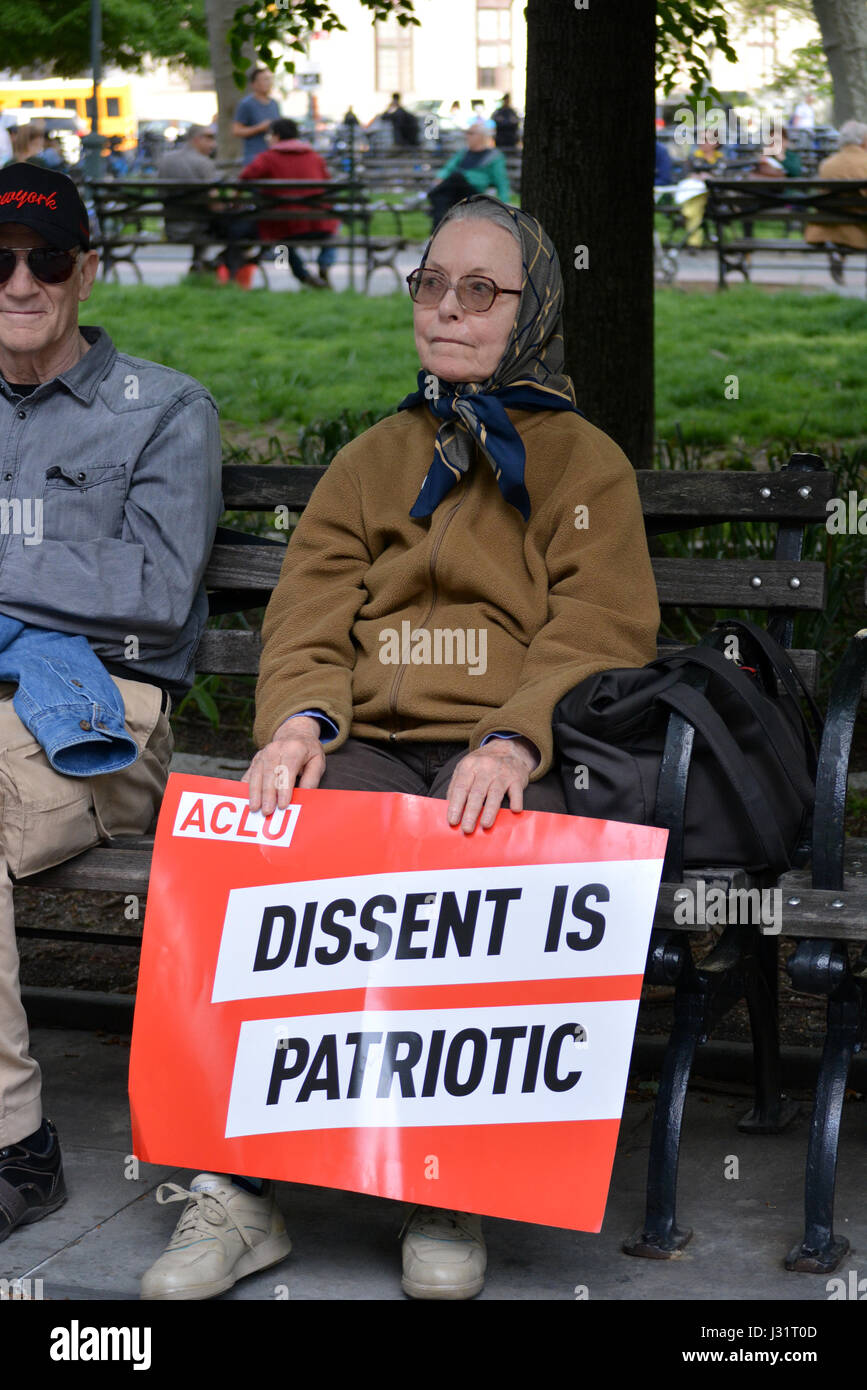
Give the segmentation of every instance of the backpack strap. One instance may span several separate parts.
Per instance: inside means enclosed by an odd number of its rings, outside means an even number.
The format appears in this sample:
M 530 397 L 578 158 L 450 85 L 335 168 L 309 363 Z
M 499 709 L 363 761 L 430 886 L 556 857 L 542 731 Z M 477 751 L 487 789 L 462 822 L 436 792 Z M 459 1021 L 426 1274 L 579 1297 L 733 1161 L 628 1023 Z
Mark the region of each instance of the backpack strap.
M 766 658 L 788 693 L 797 704 L 801 696 L 807 704 L 816 734 L 816 745 L 821 744 L 824 728 L 824 720 L 818 706 L 788 652 L 763 629 L 748 619 L 728 619 L 716 626 L 721 629 L 730 628 L 739 628 L 749 635 Z M 713 637 L 716 627 L 709 635 Z
M 766 710 L 761 695 L 753 687 L 748 677 L 735 675 L 738 667 L 720 652 L 712 648 L 692 648 L 688 651 L 658 660 L 668 669 L 692 665 L 708 669 L 725 682 L 732 692 L 753 714 L 760 726 L 764 726 Z M 809 726 L 796 700 L 796 708 L 815 762 L 818 756 Z M 791 770 L 773 742 L 769 740 L 771 747 L 784 774 L 791 783 Z
M 705 697 L 683 682 L 657 694 L 656 699 L 684 716 L 703 737 L 714 755 L 721 773 L 725 777 L 742 807 L 769 866 L 789 864 L 790 857 L 772 813 L 746 758 L 719 715 Z

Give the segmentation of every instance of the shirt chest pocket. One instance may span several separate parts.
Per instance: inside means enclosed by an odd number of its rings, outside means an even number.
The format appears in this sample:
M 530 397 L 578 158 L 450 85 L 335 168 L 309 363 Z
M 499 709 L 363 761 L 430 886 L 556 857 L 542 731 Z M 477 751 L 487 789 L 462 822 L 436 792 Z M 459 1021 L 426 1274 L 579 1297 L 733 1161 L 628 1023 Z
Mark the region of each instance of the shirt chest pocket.
M 46 470 L 43 497 L 42 531 L 45 538 L 67 542 L 82 541 L 109 536 L 120 537 L 123 520 L 127 485 L 126 470 L 123 462 L 113 462 L 54 465 Z

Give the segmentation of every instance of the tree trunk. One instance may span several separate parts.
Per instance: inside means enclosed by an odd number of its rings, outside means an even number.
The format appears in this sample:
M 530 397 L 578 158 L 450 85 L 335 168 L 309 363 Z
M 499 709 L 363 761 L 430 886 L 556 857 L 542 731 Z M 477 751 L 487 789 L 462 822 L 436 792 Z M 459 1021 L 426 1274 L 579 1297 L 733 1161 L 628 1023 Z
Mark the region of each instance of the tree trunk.
M 218 147 L 217 156 L 220 161 L 238 160 L 241 152 L 240 141 L 230 133 L 235 111 L 242 94 L 234 83 L 229 49 L 226 36 L 241 0 L 205 0 L 210 55 L 218 106 Z
M 838 128 L 846 121 L 852 119 L 867 123 L 867 0 L 813 0 L 813 7 L 822 38 L 822 43 L 829 65 L 834 89 L 833 106 L 834 125 Z
M 653 196 L 655 125 L 655 6 L 646 0 L 592 0 L 578 9 L 577 0 L 527 0 L 528 33 L 526 111 L 522 177 L 522 206 L 541 221 L 557 248 L 563 273 L 566 369 L 574 380 L 578 407 L 621 446 L 635 467 L 651 467 L 654 441 L 653 394 Z

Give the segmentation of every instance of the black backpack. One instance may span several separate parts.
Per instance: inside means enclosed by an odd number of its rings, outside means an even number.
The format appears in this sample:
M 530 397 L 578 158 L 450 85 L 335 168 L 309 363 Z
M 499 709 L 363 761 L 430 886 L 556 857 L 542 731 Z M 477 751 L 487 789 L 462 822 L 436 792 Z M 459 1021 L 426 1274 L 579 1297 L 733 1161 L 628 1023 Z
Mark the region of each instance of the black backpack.
M 684 867 L 740 866 L 754 873 L 781 874 L 803 859 L 808 851 L 822 717 L 787 653 L 769 634 L 747 620 L 727 620 L 717 624 L 698 646 L 657 659 L 644 667 L 608 670 L 592 675 L 561 699 L 554 712 L 553 728 L 567 808 L 572 814 L 670 828 L 664 878 L 679 878 Z M 680 828 L 676 792 L 677 775 L 670 760 L 660 777 L 669 718 L 673 711 L 685 719 L 687 740 L 694 740 Z M 741 660 L 735 661 L 718 649 L 729 635 L 737 636 Z M 806 699 L 816 732 L 815 744 L 798 699 Z M 747 654 L 753 665 L 741 664 Z

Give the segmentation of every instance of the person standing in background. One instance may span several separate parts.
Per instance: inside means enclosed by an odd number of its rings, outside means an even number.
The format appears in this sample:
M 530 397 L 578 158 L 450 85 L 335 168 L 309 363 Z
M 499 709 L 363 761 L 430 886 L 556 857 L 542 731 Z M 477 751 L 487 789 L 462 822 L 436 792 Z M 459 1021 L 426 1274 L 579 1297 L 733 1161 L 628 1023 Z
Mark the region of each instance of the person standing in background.
M 402 106 L 400 93 L 394 92 L 390 104 L 382 114 L 380 118 L 391 126 L 393 134 L 393 148 L 417 148 L 419 140 L 419 125 L 417 117 L 412 113 Z
M 812 95 L 806 93 L 795 107 L 791 123 L 794 128 L 813 130 L 816 124 L 816 119 Z
M 520 119 L 515 109 L 511 106 L 510 93 L 506 92 L 503 96 L 501 103 L 493 112 L 492 117 L 496 128 L 495 139 L 495 146 L 499 149 L 516 149 L 519 143 L 520 129 Z
M 252 72 L 250 80 L 250 93 L 242 99 L 237 108 L 231 132 L 243 140 L 242 158 L 245 166 L 257 155 L 267 149 L 266 133 L 270 130 L 272 122 L 281 116 L 280 108 L 276 100 L 271 97 L 273 78 L 268 69 L 258 68 Z
M 43 121 L 35 120 L 10 131 L 13 156 L 6 164 L 25 163 L 47 168 L 43 156 L 45 146 L 45 135 Z

